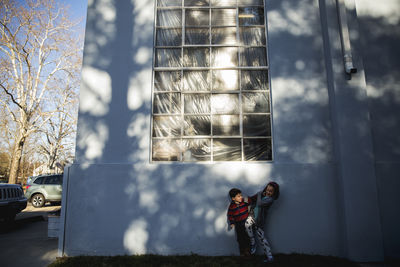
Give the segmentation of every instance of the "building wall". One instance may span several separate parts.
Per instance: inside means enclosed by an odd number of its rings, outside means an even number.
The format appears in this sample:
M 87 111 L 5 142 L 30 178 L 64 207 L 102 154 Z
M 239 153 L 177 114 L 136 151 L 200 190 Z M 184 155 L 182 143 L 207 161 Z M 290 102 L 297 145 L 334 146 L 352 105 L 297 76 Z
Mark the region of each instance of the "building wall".
M 356 1 L 358 19 L 360 26 L 360 49 L 362 53 L 365 69 L 369 111 L 370 110 L 376 174 L 379 195 L 380 211 L 384 240 L 385 256 L 389 258 L 398 258 L 400 254 L 400 217 L 399 208 L 395 208 L 396 203 L 400 203 L 400 195 L 396 192 L 400 185 L 399 177 L 400 169 L 400 119 L 398 115 L 400 111 L 400 53 L 398 48 L 400 44 L 400 15 L 400 2 L 387 0 L 378 5 L 372 1 Z
M 208 164 L 150 163 L 151 88 L 154 14 L 154 1 L 118 1 L 94 0 L 89 3 L 88 11 L 78 126 L 77 153 L 75 163 L 65 171 L 63 203 L 63 229 L 59 245 L 61 253 L 67 255 L 108 255 L 154 253 L 159 254 L 195 254 L 214 255 L 239 254 L 233 231 L 227 231 L 226 210 L 229 204 L 227 193 L 231 187 L 240 187 L 245 194 L 254 194 L 272 179 L 281 184 L 281 197 L 272 207 L 266 230 L 275 253 L 309 253 L 347 257 L 358 260 L 379 260 L 383 258 L 382 238 L 375 173 L 375 165 L 370 153 L 376 145 L 371 138 L 367 103 L 356 97 L 357 93 L 366 94 L 365 79 L 361 57 L 356 55 L 362 71 L 349 81 L 343 74 L 337 25 L 333 8 L 335 1 L 293 0 L 267 2 L 268 45 L 272 99 L 274 160 L 269 163 L 226 163 Z M 389 198 L 382 197 L 382 191 L 390 189 L 379 187 L 380 203 L 390 202 Z M 384 248 L 390 250 L 394 244 L 392 239 Z M 349 97 L 345 92 L 349 87 L 355 88 Z M 381 166 L 376 166 L 376 173 L 382 172 Z

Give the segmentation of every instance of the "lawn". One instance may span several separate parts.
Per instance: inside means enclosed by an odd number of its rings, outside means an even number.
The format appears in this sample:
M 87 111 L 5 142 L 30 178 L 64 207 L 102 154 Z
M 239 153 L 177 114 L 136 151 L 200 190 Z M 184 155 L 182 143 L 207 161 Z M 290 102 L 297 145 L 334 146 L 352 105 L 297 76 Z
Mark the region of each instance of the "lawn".
M 115 266 L 144 266 L 148 267 L 155 266 L 159 267 L 164 266 L 206 266 L 217 267 L 222 266 L 226 267 L 245 266 L 278 266 L 315 267 L 319 266 L 324 267 L 358 267 L 358 264 L 345 259 L 335 257 L 314 255 L 294 254 L 277 254 L 273 263 L 263 263 L 261 256 L 244 257 L 236 256 L 202 256 L 194 254 L 195 255 L 170 256 L 152 255 L 130 256 L 88 256 L 66 257 L 59 258 L 49 266 L 54 267 L 81 266 L 79 267 L 94 266 L 98 267 Z

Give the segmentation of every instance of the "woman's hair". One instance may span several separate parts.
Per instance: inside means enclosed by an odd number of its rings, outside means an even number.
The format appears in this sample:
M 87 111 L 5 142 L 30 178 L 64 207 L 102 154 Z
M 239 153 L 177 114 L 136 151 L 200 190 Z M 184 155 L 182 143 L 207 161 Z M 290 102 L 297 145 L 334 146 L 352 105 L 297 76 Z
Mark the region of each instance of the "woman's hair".
M 275 198 L 273 199 L 276 200 L 278 199 L 280 194 L 279 189 L 279 184 L 276 184 L 278 183 L 271 181 L 273 182 L 269 182 L 264 189 L 263 192 L 265 192 L 268 186 L 272 186 L 274 189 L 274 195 L 271 197 Z

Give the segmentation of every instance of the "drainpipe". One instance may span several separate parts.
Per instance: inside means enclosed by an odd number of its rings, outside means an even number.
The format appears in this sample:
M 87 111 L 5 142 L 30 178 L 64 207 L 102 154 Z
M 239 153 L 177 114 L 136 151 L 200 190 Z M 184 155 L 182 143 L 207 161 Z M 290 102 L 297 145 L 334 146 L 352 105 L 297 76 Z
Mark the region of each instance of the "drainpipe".
M 357 68 L 354 67 L 353 62 L 351 50 L 351 46 L 347 20 L 345 0 L 336 0 L 337 9 L 338 17 L 340 32 L 341 43 L 343 56 L 344 68 L 346 73 L 350 75 L 357 72 Z

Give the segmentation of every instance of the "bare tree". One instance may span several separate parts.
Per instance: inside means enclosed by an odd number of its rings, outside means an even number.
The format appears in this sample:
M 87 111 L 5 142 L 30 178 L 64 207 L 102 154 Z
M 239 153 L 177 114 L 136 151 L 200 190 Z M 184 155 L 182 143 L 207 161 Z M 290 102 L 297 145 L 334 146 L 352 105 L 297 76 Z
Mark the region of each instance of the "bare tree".
M 4 178 L 8 179 L 12 155 L 12 149 L 15 141 L 12 133 L 15 128 L 15 123 L 10 119 L 7 111 L 4 106 L 0 105 L 0 149 L 1 157 L 0 161 L 1 167 L 0 175 L 4 176 Z
M 72 161 L 70 151 L 73 150 L 76 130 L 78 102 L 77 91 L 73 89 L 75 83 L 72 80 L 68 85 L 68 87 L 61 91 L 58 95 L 54 96 L 54 102 L 57 106 L 57 109 L 52 118 L 50 118 L 45 126 L 39 131 L 42 135 L 39 153 L 45 157 L 47 170 L 55 171 L 56 163 L 58 167 L 62 167 L 68 162 Z
M 10 117 L 17 125 L 14 133 L 15 139 L 10 169 L 9 183 L 15 183 L 25 143 L 30 135 L 36 132 L 52 119 L 57 110 L 57 105 L 52 104 L 52 98 L 60 88 L 68 88 L 64 85 L 60 86 L 60 82 L 70 80 L 65 78 L 79 78 L 78 71 L 80 67 L 80 57 L 82 46 L 77 40 L 79 37 L 76 31 L 78 22 L 72 22 L 69 18 L 67 9 L 53 0 L 29 0 L 23 1 L 1 0 L 0 11 L 0 89 L 4 95 L 0 100 L 7 110 Z

